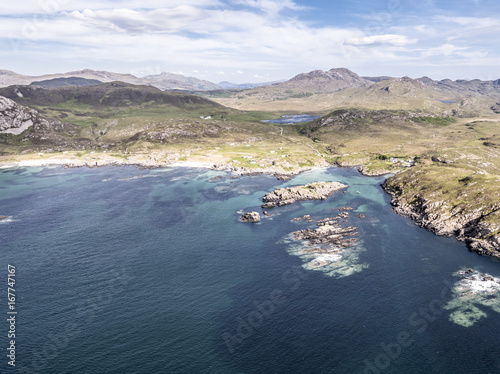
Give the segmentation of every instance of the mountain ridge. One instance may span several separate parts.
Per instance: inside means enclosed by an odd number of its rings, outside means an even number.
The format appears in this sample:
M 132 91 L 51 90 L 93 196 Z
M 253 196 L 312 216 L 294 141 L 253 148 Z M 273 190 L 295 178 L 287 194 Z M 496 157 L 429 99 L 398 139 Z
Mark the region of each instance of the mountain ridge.
M 131 74 L 116 73 L 107 71 L 87 69 L 83 69 L 62 73 L 48 74 L 37 76 L 32 76 L 24 75 L 8 70 L 0 70 L 0 87 L 6 87 L 14 85 L 28 85 L 35 82 L 43 81 L 62 78 L 82 78 L 92 80 L 98 80 L 104 83 L 109 82 L 118 81 L 138 85 L 149 85 L 164 90 L 197 90 L 220 89 L 220 87 L 214 83 L 191 77 L 186 77 L 180 74 L 168 73 L 162 73 L 155 75 L 151 75 L 141 78 L 135 76 Z

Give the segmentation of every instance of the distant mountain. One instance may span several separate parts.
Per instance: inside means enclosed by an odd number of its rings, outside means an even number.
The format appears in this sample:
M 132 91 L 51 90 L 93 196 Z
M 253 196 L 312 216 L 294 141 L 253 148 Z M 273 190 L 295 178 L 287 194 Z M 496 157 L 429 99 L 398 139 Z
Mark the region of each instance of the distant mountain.
M 164 90 L 173 90 L 177 89 L 186 90 L 203 90 L 220 89 L 219 85 L 192 77 L 185 77 L 179 74 L 163 73 L 156 75 L 150 75 L 142 79 L 130 74 L 124 74 L 105 71 L 97 71 L 89 69 L 81 70 L 57 74 L 51 74 L 39 76 L 27 76 L 6 70 L 0 70 L 0 87 L 5 87 L 13 85 L 28 85 L 35 82 L 64 78 L 81 78 L 89 80 L 96 80 L 102 82 L 109 82 L 118 81 L 138 85 L 149 85 Z
M 381 81 L 393 79 L 393 77 L 387 76 L 369 77 L 364 76 L 361 78 L 374 82 L 379 82 Z
M 299 74 L 287 81 L 245 90 L 240 90 L 227 94 L 223 95 L 219 92 L 208 93 L 208 97 L 226 106 L 237 108 L 245 108 L 245 110 L 278 110 L 293 111 L 297 110 L 309 112 L 312 111 L 318 111 L 318 105 L 323 110 L 330 107 L 331 105 L 326 105 L 321 101 L 315 101 L 319 95 L 327 94 L 328 95 L 347 89 L 360 88 L 366 88 L 374 83 L 361 77 L 355 73 L 345 68 L 339 68 L 327 71 L 315 70 L 308 73 Z M 308 102 L 307 107 L 297 106 L 298 102 Z M 311 97 L 310 101 L 306 100 Z
M 449 79 L 446 79 L 438 81 L 432 79 L 428 77 L 422 77 L 417 80 L 437 89 L 455 94 L 460 94 L 481 95 L 500 98 L 500 79 L 489 81 L 482 81 L 478 79 L 470 80 L 457 80 L 453 81 Z
M 100 81 L 93 79 L 88 79 L 76 77 L 71 77 L 67 78 L 57 78 L 41 81 L 32 82 L 30 85 L 40 86 L 46 88 L 54 88 L 68 86 L 86 86 L 99 84 L 104 83 Z
M 278 85 L 284 88 L 299 88 L 314 93 L 327 93 L 349 88 L 366 87 L 370 86 L 373 82 L 363 78 L 351 71 L 345 68 L 337 68 L 327 71 L 317 70 L 307 73 L 303 73 L 296 76 L 289 80 Z
M 25 85 L 29 84 L 34 81 L 35 77 L 26 76 L 7 70 L 0 70 L 0 87 L 3 87 L 17 84 L 20 85 Z
M 144 83 L 148 84 L 163 90 L 170 90 L 174 89 L 183 90 L 215 90 L 221 88 L 216 84 L 205 80 L 201 80 L 197 78 L 193 77 L 186 77 L 180 74 L 176 74 L 164 72 L 160 74 L 156 75 L 148 75 L 143 78 Z
M 462 80 L 454 81 L 449 80 L 435 81 L 429 78 L 414 79 L 407 77 L 400 78 L 382 77 L 361 77 L 348 69 L 340 68 L 327 71 L 317 70 L 307 73 L 300 74 L 285 82 L 231 93 L 224 96 L 217 92 L 210 98 L 226 106 L 242 110 L 253 110 L 299 112 L 324 112 L 340 108 L 356 108 L 399 110 L 419 110 L 431 113 L 439 113 L 447 115 L 468 116 L 491 113 L 497 111 L 500 100 L 500 80 L 488 81 L 473 80 L 469 81 Z
M 263 86 L 284 82 L 284 80 L 281 80 L 277 81 L 268 82 L 254 83 L 247 83 L 239 84 L 226 81 L 220 82 L 219 81 L 218 86 L 224 89 L 250 89 Z

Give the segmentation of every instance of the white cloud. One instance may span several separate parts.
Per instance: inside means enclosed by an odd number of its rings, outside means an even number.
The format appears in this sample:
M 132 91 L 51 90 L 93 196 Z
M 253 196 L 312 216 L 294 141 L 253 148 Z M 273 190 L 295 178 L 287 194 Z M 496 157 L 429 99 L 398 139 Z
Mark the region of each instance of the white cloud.
M 146 0 L 139 2 L 136 0 L 41 0 L 25 0 L 23 1 L 13 1 L 5 2 L 0 8 L 0 15 L 20 15 L 24 14 L 31 15 L 35 13 L 52 14 L 64 11 L 79 11 L 85 9 L 98 9 L 102 10 L 119 8 L 128 9 L 151 9 L 175 7 L 179 5 L 179 0 Z M 181 2 L 185 5 L 200 7 L 220 7 L 224 4 L 217 0 L 184 0 Z
M 375 65 L 396 66 L 407 63 L 416 65 L 435 64 L 453 57 L 455 66 L 470 64 L 469 58 L 474 56 L 489 61 L 498 61 L 497 48 L 480 45 L 481 41 L 498 46 L 495 30 L 500 32 L 500 21 L 492 16 L 487 18 L 434 16 L 427 19 L 417 18 L 395 21 L 375 35 L 369 34 L 364 26 L 339 27 L 332 23 L 328 25 L 312 24 L 300 19 L 304 8 L 291 0 L 183 0 L 145 0 L 140 3 L 134 0 L 38 0 L 20 2 L 8 2 L 0 10 L 0 58 L 15 67 L 20 62 L 40 66 L 39 61 L 56 61 L 62 64 L 83 67 L 105 63 L 109 66 L 133 66 L 129 70 L 151 72 L 182 70 L 197 73 L 203 70 L 207 78 L 217 79 L 217 73 L 223 71 L 244 81 L 253 77 L 277 79 L 293 76 L 297 73 L 320 68 L 342 67 L 372 69 Z M 48 10 L 48 4 L 53 4 L 50 18 L 41 7 L 43 3 Z M 34 20 L 33 13 L 39 12 L 39 18 Z M 479 39 L 477 34 L 486 34 Z
M 439 16 L 435 16 L 435 19 L 439 21 L 458 24 L 464 26 L 476 28 L 485 28 L 496 27 L 500 26 L 500 20 L 491 18 L 467 17 L 459 17 Z
M 245 0 L 235 0 L 234 3 L 243 5 L 261 10 L 272 14 L 276 14 L 280 12 L 285 9 L 296 10 L 303 10 L 307 7 L 297 5 L 294 1 L 290 0 Z
M 393 35 L 389 34 L 387 35 L 376 35 L 372 36 L 351 38 L 346 41 L 346 44 L 351 45 L 359 46 L 372 45 L 381 45 L 404 46 L 418 42 L 416 39 L 410 39 L 403 35 Z

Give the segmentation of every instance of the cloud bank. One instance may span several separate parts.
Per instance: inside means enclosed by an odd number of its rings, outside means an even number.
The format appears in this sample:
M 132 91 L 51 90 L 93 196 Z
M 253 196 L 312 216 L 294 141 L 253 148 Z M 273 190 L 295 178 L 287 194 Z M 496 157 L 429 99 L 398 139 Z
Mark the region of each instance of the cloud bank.
M 201 78 L 217 81 L 223 73 L 240 81 L 256 81 L 256 76 L 272 79 L 288 78 L 298 73 L 320 68 L 346 67 L 366 75 L 428 75 L 440 78 L 446 73 L 465 78 L 470 76 L 472 58 L 483 75 L 494 74 L 494 68 L 500 61 L 498 34 L 500 30 L 500 21 L 492 15 L 481 17 L 476 16 L 437 14 L 427 17 L 418 17 L 415 8 L 405 8 L 405 4 L 374 6 L 361 14 L 353 12 L 348 20 L 327 22 L 318 16 L 323 10 L 292 0 L 237 0 L 229 1 L 215 0 L 155 1 L 110 1 L 29 0 L 24 2 L 8 2 L 0 10 L 0 45 L 5 66 L 0 67 L 32 74 L 72 70 L 86 67 L 147 74 L 156 74 L 162 71 L 194 71 Z

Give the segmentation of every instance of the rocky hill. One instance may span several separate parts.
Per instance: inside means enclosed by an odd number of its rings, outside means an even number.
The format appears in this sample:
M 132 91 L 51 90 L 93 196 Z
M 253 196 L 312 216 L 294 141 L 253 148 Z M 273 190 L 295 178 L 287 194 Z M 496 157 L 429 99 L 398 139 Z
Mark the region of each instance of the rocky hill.
M 304 90 L 313 93 L 329 93 L 348 88 L 369 87 L 373 82 L 366 79 L 362 78 L 355 73 L 345 68 L 335 68 L 328 71 L 317 70 L 307 73 L 300 74 L 285 82 L 279 84 L 274 86 L 292 89 L 292 88 Z

